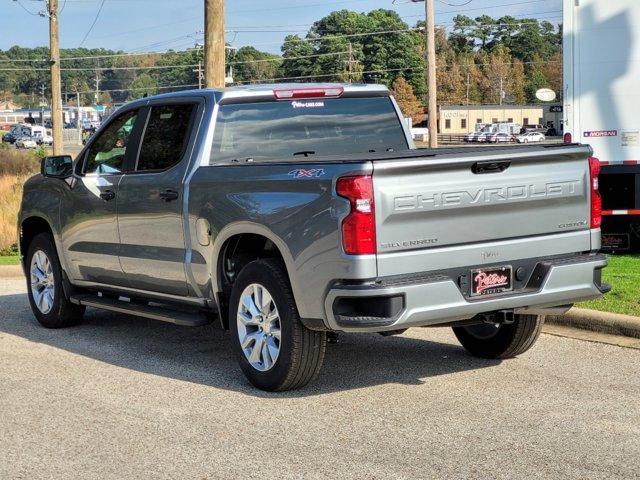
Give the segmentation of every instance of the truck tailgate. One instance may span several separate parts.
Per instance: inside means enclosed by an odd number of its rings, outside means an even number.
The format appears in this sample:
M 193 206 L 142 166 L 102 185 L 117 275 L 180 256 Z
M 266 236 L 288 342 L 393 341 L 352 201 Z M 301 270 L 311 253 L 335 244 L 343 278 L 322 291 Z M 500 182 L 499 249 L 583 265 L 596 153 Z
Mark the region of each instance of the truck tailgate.
M 587 236 L 590 225 L 589 172 L 588 161 L 591 151 L 587 146 L 560 146 L 471 150 L 439 154 L 433 157 L 418 158 L 411 160 L 386 160 L 374 162 L 374 178 L 377 242 L 379 256 L 405 251 L 405 263 L 410 253 L 449 247 L 449 258 L 453 259 L 451 247 L 466 247 L 502 241 L 518 241 L 521 247 L 521 258 L 537 256 L 537 252 L 527 250 L 525 239 L 548 235 L 566 235 L 571 232 L 584 231 Z M 398 274 L 394 268 L 381 267 L 392 262 L 378 262 L 378 276 Z M 414 265 L 417 271 L 429 269 L 430 265 Z M 576 252 L 584 245 L 575 244 Z

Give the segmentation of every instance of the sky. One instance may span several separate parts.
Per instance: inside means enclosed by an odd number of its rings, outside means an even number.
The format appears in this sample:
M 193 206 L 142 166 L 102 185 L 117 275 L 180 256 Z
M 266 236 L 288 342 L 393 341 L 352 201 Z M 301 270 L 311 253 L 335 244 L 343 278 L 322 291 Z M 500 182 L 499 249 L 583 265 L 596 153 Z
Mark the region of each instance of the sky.
M 160 51 L 189 48 L 202 41 L 204 0 L 60 0 L 60 34 L 61 48 L 100 47 L 129 52 Z M 261 50 L 279 54 L 285 35 L 295 33 L 304 36 L 312 23 L 335 10 L 347 9 L 362 12 L 380 8 L 395 10 L 411 26 L 424 17 L 424 4 L 403 0 L 227 0 L 225 26 L 227 43 L 237 47 L 252 45 Z M 455 15 L 460 14 L 476 17 L 485 14 L 495 17 L 506 15 L 544 19 L 557 23 L 561 21 L 562 0 L 435 0 L 436 23 L 447 26 Z M 48 45 L 48 20 L 36 14 L 45 8 L 44 0 L 0 0 L 0 49 L 6 50 L 12 46 L 32 47 Z

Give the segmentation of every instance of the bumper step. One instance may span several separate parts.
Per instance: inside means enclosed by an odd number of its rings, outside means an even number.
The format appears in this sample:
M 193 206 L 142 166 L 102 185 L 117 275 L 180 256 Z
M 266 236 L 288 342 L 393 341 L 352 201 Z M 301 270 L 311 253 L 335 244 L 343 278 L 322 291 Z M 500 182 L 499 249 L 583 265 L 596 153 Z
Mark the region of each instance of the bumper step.
M 138 316 L 170 323 L 182 326 L 188 326 L 193 327 L 206 325 L 212 323 L 213 319 L 213 315 L 209 316 L 199 311 L 185 311 L 179 310 L 163 305 L 149 305 L 131 301 L 127 301 L 95 295 L 85 294 L 80 295 L 74 295 L 70 297 L 70 301 L 75 304 L 131 315 Z

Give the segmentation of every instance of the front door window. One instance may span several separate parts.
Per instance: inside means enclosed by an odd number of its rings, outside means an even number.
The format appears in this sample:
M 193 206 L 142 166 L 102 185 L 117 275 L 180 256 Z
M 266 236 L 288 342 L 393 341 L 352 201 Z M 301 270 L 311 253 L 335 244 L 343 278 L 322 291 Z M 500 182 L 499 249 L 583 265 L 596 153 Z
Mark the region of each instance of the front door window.
M 137 110 L 124 113 L 112 121 L 107 127 L 92 143 L 88 152 L 84 168 L 83 173 L 88 174 L 117 174 L 122 172 L 126 150 L 137 115 Z

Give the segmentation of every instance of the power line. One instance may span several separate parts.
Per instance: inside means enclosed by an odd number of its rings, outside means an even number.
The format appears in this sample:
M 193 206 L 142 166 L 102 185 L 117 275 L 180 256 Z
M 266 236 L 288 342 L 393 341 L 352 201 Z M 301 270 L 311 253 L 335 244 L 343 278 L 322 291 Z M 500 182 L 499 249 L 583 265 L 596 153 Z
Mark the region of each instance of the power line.
M 242 64 L 253 63 L 258 63 L 274 61 L 280 61 L 291 60 L 312 58 L 316 57 L 329 56 L 340 55 L 349 53 L 349 51 L 341 51 L 337 52 L 330 52 L 314 54 L 300 56 L 288 57 L 277 57 L 265 59 L 250 60 L 246 61 L 241 61 L 227 62 L 228 65 Z
M 87 32 L 80 43 L 79 47 L 83 47 L 82 46 L 90 33 L 97 22 L 98 19 L 105 3 L 105 0 L 101 0 L 100 6 L 94 19 L 93 22 L 89 28 Z
M 201 17 L 191 17 L 186 19 L 173 22 L 164 23 L 162 24 L 158 24 L 146 27 L 139 28 L 118 33 L 118 36 L 123 36 L 131 34 L 158 28 L 170 26 L 195 20 L 201 20 Z M 113 36 L 113 34 L 103 35 L 95 37 L 93 39 L 109 38 Z
M 199 64 L 182 64 L 178 65 L 165 65 L 143 66 L 130 66 L 108 67 L 76 67 L 62 68 L 61 71 L 91 71 L 130 70 L 147 70 L 160 69 L 183 68 L 190 68 L 197 67 Z M 258 63 L 289 60 L 303 59 L 326 56 L 335 56 L 350 53 L 347 51 L 340 51 L 338 52 L 330 52 L 307 55 L 288 57 L 276 57 L 265 59 L 259 59 L 228 62 L 227 65 L 234 65 Z M 32 68 L 9 67 L 7 68 L 0 68 L 0 71 L 48 71 L 48 68 Z
M 154 90 L 175 89 L 184 88 L 197 87 L 197 84 L 185 84 L 181 85 L 158 86 L 150 87 L 139 87 L 133 88 L 111 89 L 103 89 L 99 92 L 121 92 L 143 90 L 151 90 L 156 89 Z M 79 94 L 94 94 L 96 91 L 80 91 Z
M 40 13 L 36 12 L 32 12 L 23 5 L 20 0 L 15 0 L 22 9 L 29 14 L 35 16 L 41 16 Z
M 448 6 L 457 7 L 458 7 L 464 6 L 469 4 L 474 0 L 467 0 L 466 2 L 458 4 L 452 4 L 447 2 L 443 0 L 437 0 L 438 2 Z
M 197 67 L 199 64 L 186 64 L 182 65 L 165 65 L 156 66 L 108 67 L 66 68 L 61 68 L 61 71 L 87 71 L 132 70 L 144 70 L 181 68 L 190 68 Z M 350 52 L 342 51 L 340 52 L 333 52 L 313 55 L 290 57 L 279 57 L 271 59 L 264 59 L 232 62 L 228 62 L 235 65 L 242 64 L 256 63 L 268 61 L 279 61 L 301 59 L 320 56 L 328 56 L 346 54 Z M 477 63 L 472 61 L 467 63 L 458 63 L 442 65 L 445 67 L 459 66 L 464 67 L 474 66 L 478 67 L 487 66 L 513 65 L 513 62 Z M 19 68 L 0 68 L 0 71 L 49 71 L 49 68 Z M 561 61 L 551 60 L 542 60 L 536 61 L 521 62 L 525 65 L 562 63 Z M 319 77 L 324 75 L 309 75 L 308 78 Z M 291 78 L 299 78 L 297 77 L 284 77 L 284 79 Z M 338 75 L 338 73 L 326 75 Z M 251 80 L 252 83 L 259 80 Z M 362 72 L 365 73 L 376 73 L 374 72 Z

